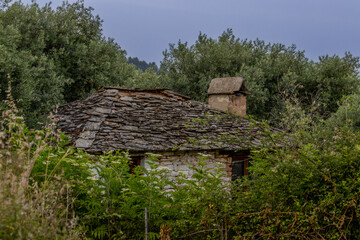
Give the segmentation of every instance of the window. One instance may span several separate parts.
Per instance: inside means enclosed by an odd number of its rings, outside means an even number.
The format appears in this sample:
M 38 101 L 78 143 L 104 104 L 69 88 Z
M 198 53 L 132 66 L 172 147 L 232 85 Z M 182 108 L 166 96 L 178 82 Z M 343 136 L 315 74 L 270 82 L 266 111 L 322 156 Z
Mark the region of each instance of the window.
M 134 170 L 136 167 L 141 165 L 141 161 L 142 157 L 140 156 L 132 156 L 130 162 L 130 173 L 133 174 L 134 172 Z
M 233 154 L 232 157 L 232 165 L 231 163 L 232 171 L 232 180 L 240 179 L 241 177 L 249 175 L 248 174 L 248 168 L 251 164 L 250 161 L 249 152 L 247 151 L 241 151 L 243 152 L 238 152 Z

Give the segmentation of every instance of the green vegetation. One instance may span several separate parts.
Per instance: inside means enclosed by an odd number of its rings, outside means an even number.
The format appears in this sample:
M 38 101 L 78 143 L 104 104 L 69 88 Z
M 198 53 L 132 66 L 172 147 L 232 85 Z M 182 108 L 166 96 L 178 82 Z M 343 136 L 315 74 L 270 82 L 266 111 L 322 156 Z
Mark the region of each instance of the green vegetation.
M 186 43 L 170 44 L 169 49 L 165 51 L 160 70 L 152 63 L 147 63 L 136 58 L 126 58 L 126 52 L 111 39 L 106 39 L 103 35 L 101 27 L 102 22 L 99 17 L 92 14 L 92 8 L 85 7 L 83 1 L 80 0 L 72 4 L 66 3 L 54 10 L 49 4 L 41 7 L 35 3 L 27 6 L 18 1 L 4 1 L 0 9 L 0 46 L 1 50 L 0 61 L 0 99 L 4 101 L 9 75 L 13 82 L 13 95 L 29 126 L 39 128 L 46 118 L 47 113 L 57 105 L 80 99 L 106 85 L 141 88 L 166 87 L 200 101 L 207 101 L 207 90 L 212 77 L 241 76 L 245 78 L 250 94 L 248 98 L 248 113 L 259 120 L 267 119 L 276 126 L 280 116 L 285 110 L 285 99 L 297 99 L 306 112 L 315 104 L 323 117 L 328 117 L 337 110 L 339 101 L 345 96 L 356 93 L 359 86 L 359 58 L 347 53 L 341 58 L 337 56 L 321 56 L 318 62 L 309 61 L 304 54 L 293 46 L 288 47 L 281 44 L 268 44 L 259 40 L 252 41 L 236 38 L 230 29 L 226 31 L 217 39 L 208 38 L 205 34 L 200 34 L 196 43 L 190 46 Z
M 59 138 L 50 129 L 34 131 L 28 130 L 23 123 L 23 119 L 19 116 L 16 108 L 11 98 L 8 102 L 10 109 L 3 112 L 3 117 L 0 123 L 1 132 L 0 143 L 0 239 L 78 239 L 78 233 L 73 230 L 77 225 L 73 207 L 73 198 L 71 197 L 72 188 L 69 181 L 64 181 L 63 174 L 68 176 L 75 170 L 64 172 L 63 164 L 55 166 L 51 165 L 53 163 L 64 163 L 69 160 L 68 155 L 73 156 L 70 149 L 65 149 L 61 147 L 62 143 L 57 141 Z M 45 171 L 37 171 L 37 166 L 41 166 Z M 83 173 L 80 176 L 84 177 L 87 175 Z
M 214 216 L 207 212 L 208 206 L 223 204 L 230 200 L 226 185 L 221 179 L 222 174 L 219 168 L 216 174 L 205 168 L 204 161 L 197 169 L 193 180 L 189 180 L 184 176 L 179 178 L 177 182 L 171 181 L 166 169 L 157 168 L 156 156 L 149 155 L 151 169 L 137 168 L 130 175 L 129 157 L 126 153 L 112 152 L 99 156 L 94 157 L 72 147 L 64 147 L 68 144 L 66 137 L 48 128 L 44 130 L 30 130 L 25 126 L 21 117 L 17 116 L 15 105 L 10 101 L 10 109 L 5 111 L 1 122 L 0 175 L 0 199 L 3 203 L 0 207 L 0 239 L 55 239 L 77 239 L 83 237 L 90 239 L 142 239 L 144 235 L 143 225 L 144 219 L 144 208 L 147 207 L 149 214 L 149 239 L 158 239 L 161 225 L 173 227 L 175 236 L 180 236 L 202 226 L 201 219 L 209 214 L 208 224 L 215 223 Z
M 345 57 L 331 56 L 320 57 L 318 62 L 309 61 L 302 51 L 297 50 L 294 45 L 289 47 L 279 44 L 267 44 L 263 41 L 257 40 L 253 41 L 241 40 L 233 35 L 232 30 L 227 30 L 217 40 L 208 37 L 204 34 L 200 34 L 196 43 L 190 46 L 186 43 L 170 44 L 169 50 L 165 51 L 163 60 L 161 64 L 162 84 L 174 90 L 198 100 L 207 101 L 207 90 L 211 79 L 218 77 L 226 77 L 241 76 L 246 80 L 246 84 L 249 91 L 247 112 L 259 119 L 267 119 L 276 124 L 279 116 L 285 109 L 285 100 L 291 98 L 298 98 L 306 110 L 315 102 L 318 106 L 317 111 L 324 116 L 328 116 L 337 110 L 337 104 L 343 96 L 354 93 L 359 87 L 359 78 L 358 73 L 359 59 L 346 52 Z
M 338 108 L 336 112 L 333 114 L 329 120 L 334 122 L 334 125 L 345 126 L 347 126 L 351 128 L 356 131 L 360 131 L 360 96 L 357 92 L 353 94 L 348 96 L 344 96 L 340 103 Z
M 144 239 L 144 209 L 148 208 L 149 240 L 169 236 L 174 239 L 358 239 L 360 235 L 359 227 L 360 171 L 360 133 L 346 126 L 340 127 L 331 120 L 320 123 L 304 114 L 301 109 L 287 103 L 286 123 L 294 130 L 290 133 L 271 133 L 266 123 L 253 122 L 256 127 L 261 127 L 268 136 L 264 141 L 263 147 L 251 150 L 253 160 L 249 178 L 226 184 L 222 179 L 223 173 L 222 168 L 212 169 L 206 167 L 206 156 L 201 156 L 198 166 L 192 168 L 195 172 L 191 179 L 183 175 L 173 180 L 167 170 L 158 166 L 156 155 L 149 155 L 149 170 L 138 166 L 131 175 L 129 165 L 130 161 L 127 153 L 111 152 L 98 156 L 91 156 L 68 145 L 66 137 L 52 130 L 51 126 L 43 130 L 28 130 L 10 97 L 7 103 L 11 107 L 4 112 L 1 122 L 0 161 L 0 238 L 5 239 L 102 239 Z
M 146 61 L 142 61 L 135 57 L 134 58 L 130 57 L 129 56 L 128 61 L 130 64 L 134 64 L 139 70 L 145 71 L 150 68 L 156 71 L 158 70 L 158 68 L 155 62 L 153 62 L 147 63 Z
M 0 1 L 3 3 L 0 9 L 0 91 L 0 99 L 4 100 L 6 96 L 5 91 L 8 84 L 8 75 L 12 80 L 13 89 L 12 93 L 16 101 L 17 106 L 22 110 L 26 121 L 31 127 L 39 127 L 39 122 L 43 122 L 50 110 L 54 109 L 56 105 L 62 104 L 82 98 L 104 86 L 121 86 L 132 87 L 137 86 L 142 87 L 141 82 L 145 81 L 150 86 L 156 84 L 157 76 L 149 71 L 144 73 L 133 65 L 128 64 L 125 51 L 111 39 L 106 39 L 102 34 L 100 17 L 92 15 L 92 9 L 85 7 L 83 1 L 79 1 L 72 4 L 66 3 L 56 9 L 52 9 L 49 5 L 41 7 L 35 3 L 29 5 L 25 5 L 19 1 Z
M 0 11 L 0 89 L 2 118 L 0 124 L 0 239 L 144 239 L 144 208 L 148 209 L 149 239 L 157 239 L 169 236 L 173 239 L 360 239 L 360 160 L 359 59 L 346 52 L 345 57 L 331 56 L 320 57 L 318 62 L 309 61 L 301 51 L 279 44 L 267 44 L 259 40 L 251 41 L 237 39 L 229 29 L 216 40 L 201 34 L 193 46 L 184 43 L 172 44 L 165 54 L 159 74 L 156 69 L 137 70 L 126 58 L 126 52 L 111 39 L 105 39 L 101 31 L 101 20 L 81 1 L 54 9 L 47 5 L 43 7 L 2 0 Z M 149 155 L 150 170 L 137 166 L 130 175 L 130 158 L 127 152 L 110 152 L 95 157 L 70 146 L 66 137 L 54 129 L 54 125 L 43 126 L 48 112 L 57 105 L 82 98 L 105 85 L 148 88 L 160 86 L 167 87 L 198 100 L 206 101 L 206 91 L 212 77 L 243 76 L 250 91 L 248 110 L 256 120 L 267 119 L 285 131 L 276 134 L 270 131 L 268 122 L 254 121 L 254 125 L 261 128 L 268 135 L 261 148 L 252 149 L 252 165 L 249 170 L 251 175 L 233 183 L 224 183 L 222 170 L 206 168 L 206 156 L 202 156 L 191 179 L 181 176 L 174 180 L 167 170 L 159 167 L 156 155 Z

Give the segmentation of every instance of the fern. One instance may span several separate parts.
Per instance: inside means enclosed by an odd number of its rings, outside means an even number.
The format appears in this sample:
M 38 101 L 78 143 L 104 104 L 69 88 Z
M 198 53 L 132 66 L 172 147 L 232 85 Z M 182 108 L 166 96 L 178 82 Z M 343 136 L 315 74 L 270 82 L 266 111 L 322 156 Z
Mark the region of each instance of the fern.
M 148 239 L 151 240 L 156 240 L 160 238 L 160 234 L 155 232 L 149 232 L 148 235 Z
M 96 239 L 104 239 L 104 237 L 108 237 L 108 232 L 107 227 L 106 225 L 102 225 L 98 227 L 90 232 L 91 235 Z

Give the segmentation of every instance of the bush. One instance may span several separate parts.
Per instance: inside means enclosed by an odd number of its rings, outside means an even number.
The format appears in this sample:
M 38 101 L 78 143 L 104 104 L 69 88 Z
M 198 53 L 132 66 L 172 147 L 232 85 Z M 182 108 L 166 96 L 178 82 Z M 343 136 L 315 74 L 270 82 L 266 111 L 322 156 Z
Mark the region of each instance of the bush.
M 220 168 L 215 171 L 206 167 L 205 156 L 194 170 L 196 173 L 191 180 L 182 175 L 176 182 L 172 180 L 166 169 L 159 167 L 156 155 L 148 155 L 149 170 L 138 166 L 131 174 L 129 164 L 129 154 L 120 152 L 111 152 L 98 156 L 91 156 L 70 146 L 67 137 L 49 128 L 44 130 L 29 130 L 24 124 L 22 118 L 17 116 L 16 106 L 9 100 L 10 110 L 5 111 L 1 122 L 2 130 L 1 134 L 0 197 L 1 202 L 0 235 L 1 239 L 20 239 L 24 238 L 39 239 L 76 239 L 82 236 L 92 239 L 144 239 L 144 208 L 148 209 L 149 239 L 158 239 L 162 229 L 164 234 L 179 237 L 188 237 L 192 238 L 210 236 L 223 239 L 229 230 L 227 222 L 231 212 L 229 206 L 230 196 L 229 185 L 223 182 Z
M 236 239 L 251 239 L 255 238 L 262 239 L 358 239 L 360 235 L 359 220 L 360 209 L 358 203 L 360 195 L 359 189 L 360 155 L 360 148 L 358 144 L 360 140 L 360 133 L 345 127 L 334 127 L 325 123 L 312 128 L 306 127 L 305 131 L 300 129 L 286 137 L 281 146 L 254 150 L 252 166 L 250 168 L 251 179 L 247 179 L 243 183 L 248 190 L 244 192 L 238 192 L 237 201 L 233 202 L 237 210 L 234 228 Z

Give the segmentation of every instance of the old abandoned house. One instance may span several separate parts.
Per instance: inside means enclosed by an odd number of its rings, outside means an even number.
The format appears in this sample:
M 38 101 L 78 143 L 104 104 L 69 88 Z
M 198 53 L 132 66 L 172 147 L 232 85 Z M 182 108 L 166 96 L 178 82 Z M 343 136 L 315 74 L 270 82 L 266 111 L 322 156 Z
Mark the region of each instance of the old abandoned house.
M 176 177 L 181 172 L 191 175 L 192 171 L 189 166 L 198 162 L 199 153 L 208 154 L 208 166 L 212 168 L 217 161 L 221 163 L 228 179 L 235 179 L 247 173 L 247 168 L 250 145 L 258 145 L 260 141 L 257 135 L 257 131 L 251 128 L 249 121 L 241 117 L 246 114 L 246 95 L 247 91 L 242 77 L 222 78 L 213 79 L 208 90 L 209 98 L 209 105 L 201 102 L 193 101 L 189 98 L 167 89 L 131 89 L 116 87 L 105 87 L 83 100 L 73 102 L 59 107 L 56 114 L 59 128 L 71 137 L 75 146 L 93 154 L 111 150 L 128 150 L 134 164 L 146 166 L 146 153 L 153 153 L 160 154 L 159 165 L 170 169 L 172 177 Z

